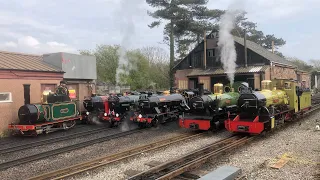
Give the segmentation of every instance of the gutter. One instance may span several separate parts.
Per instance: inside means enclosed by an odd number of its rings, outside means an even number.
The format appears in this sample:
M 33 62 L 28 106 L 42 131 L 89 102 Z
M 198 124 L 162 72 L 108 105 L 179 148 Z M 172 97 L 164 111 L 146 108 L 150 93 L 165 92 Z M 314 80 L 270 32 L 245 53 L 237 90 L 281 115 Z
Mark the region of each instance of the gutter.
M 51 71 L 37 70 L 31 70 L 17 69 L 12 69 L 0 68 L 0 70 L 14 71 L 18 71 L 31 72 L 39 72 L 54 73 L 65 73 L 67 72 L 61 71 Z

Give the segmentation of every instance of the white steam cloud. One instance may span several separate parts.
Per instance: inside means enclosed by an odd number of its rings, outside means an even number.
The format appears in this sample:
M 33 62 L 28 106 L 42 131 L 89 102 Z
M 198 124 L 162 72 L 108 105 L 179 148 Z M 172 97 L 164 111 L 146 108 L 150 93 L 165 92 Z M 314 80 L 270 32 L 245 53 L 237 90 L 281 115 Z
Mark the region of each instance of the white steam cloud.
M 239 12 L 240 11 L 233 8 L 238 6 L 234 3 L 233 4 L 229 6 L 228 10 L 226 12 L 221 18 L 219 32 L 219 38 L 218 47 L 220 48 L 221 54 L 221 61 L 223 65 L 223 68 L 226 73 L 231 84 L 231 86 L 234 82 L 234 77 L 236 66 L 236 60 L 237 56 L 234 41 L 233 36 L 231 33 L 235 26 L 235 22 L 236 16 Z
M 118 51 L 119 58 L 118 67 L 116 71 L 116 84 L 118 85 L 120 82 L 120 74 L 125 74 L 129 72 L 123 70 L 123 66 L 128 67 L 129 61 L 128 63 L 128 59 L 126 55 L 127 50 L 128 50 L 132 43 L 135 35 L 135 23 L 134 18 L 139 15 L 139 12 L 144 12 L 142 11 L 141 10 L 141 6 L 143 2 L 144 1 L 138 0 L 121 0 L 120 5 L 119 3 L 120 7 L 115 13 L 115 19 L 119 20 L 118 22 L 120 25 L 119 30 L 121 34 L 122 38 L 120 46 L 120 48 Z

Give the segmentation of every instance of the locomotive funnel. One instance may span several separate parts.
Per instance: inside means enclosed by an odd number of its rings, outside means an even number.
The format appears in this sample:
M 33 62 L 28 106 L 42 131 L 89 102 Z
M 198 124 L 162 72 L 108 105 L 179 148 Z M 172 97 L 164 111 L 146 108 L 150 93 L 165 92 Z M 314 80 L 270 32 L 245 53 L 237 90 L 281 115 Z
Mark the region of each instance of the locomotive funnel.
M 204 86 L 203 88 L 204 84 L 202 83 L 200 83 L 198 84 L 199 88 L 199 96 L 203 96 L 204 94 Z

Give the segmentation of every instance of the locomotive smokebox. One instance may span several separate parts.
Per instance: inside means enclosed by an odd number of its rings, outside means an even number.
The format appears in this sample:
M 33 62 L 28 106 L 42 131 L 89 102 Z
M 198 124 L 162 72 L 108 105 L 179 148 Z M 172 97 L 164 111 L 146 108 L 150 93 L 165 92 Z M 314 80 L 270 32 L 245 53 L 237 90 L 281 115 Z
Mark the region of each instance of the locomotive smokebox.
M 198 85 L 199 89 L 199 96 L 203 96 L 204 94 L 204 84 L 203 83 L 199 83 Z
M 23 84 L 24 88 L 24 104 L 30 104 L 30 84 Z

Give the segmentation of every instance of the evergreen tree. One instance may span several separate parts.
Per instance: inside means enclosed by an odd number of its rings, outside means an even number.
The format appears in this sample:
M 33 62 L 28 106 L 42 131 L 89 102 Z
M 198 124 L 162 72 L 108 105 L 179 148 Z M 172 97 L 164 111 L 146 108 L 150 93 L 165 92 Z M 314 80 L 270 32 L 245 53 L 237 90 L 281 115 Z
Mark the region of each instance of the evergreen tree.
M 188 50 L 187 48 L 193 40 L 192 39 L 195 35 L 199 41 L 201 33 L 202 35 L 205 29 L 212 29 L 212 27 L 208 20 L 220 16 L 220 10 L 210 10 L 205 6 L 209 0 L 146 0 L 146 3 L 152 7 L 157 8 L 157 10 L 153 12 L 148 12 L 150 16 L 158 20 L 152 22 L 149 26 L 151 29 L 161 24 L 162 20 L 168 21 L 164 28 L 164 32 L 165 40 L 169 41 L 170 51 L 170 87 L 174 86 L 173 68 L 174 62 L 175 40 L 178 45 L 178 52 L 185 52 Z M 192 37 L 188 38 L 188 35 Z

